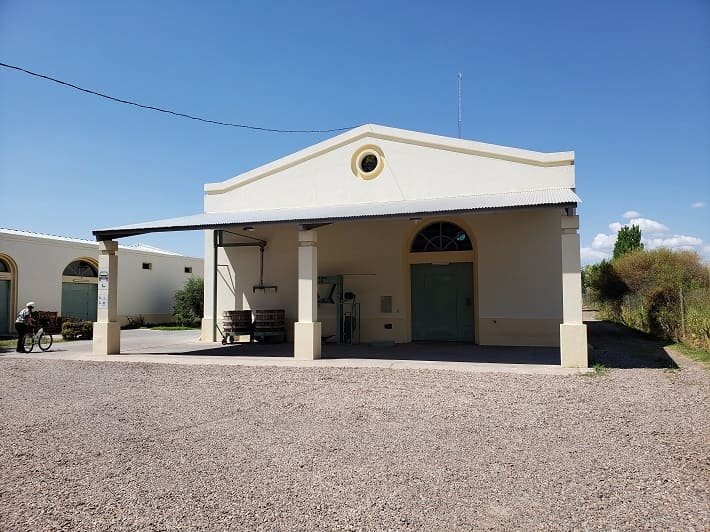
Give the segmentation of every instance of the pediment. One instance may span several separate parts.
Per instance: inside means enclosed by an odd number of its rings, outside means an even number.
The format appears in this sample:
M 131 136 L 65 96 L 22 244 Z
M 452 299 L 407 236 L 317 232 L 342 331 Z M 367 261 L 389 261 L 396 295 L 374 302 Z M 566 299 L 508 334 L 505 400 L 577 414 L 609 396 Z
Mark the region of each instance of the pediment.
M 544 153 L 373 125 L 364 125 L 223 182 L 205 185 L 205 212 L 214 212 L 372 203 L 453 197 L 547 189 L 574 188 L 574 152 Z

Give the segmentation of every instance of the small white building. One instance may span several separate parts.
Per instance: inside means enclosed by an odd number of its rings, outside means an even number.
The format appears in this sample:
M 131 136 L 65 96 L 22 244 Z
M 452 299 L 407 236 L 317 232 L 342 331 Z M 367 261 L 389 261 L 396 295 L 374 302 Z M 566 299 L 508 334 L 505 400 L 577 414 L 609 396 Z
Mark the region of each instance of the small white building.
M 36 310 L 54 312 L 61 316 L 96 321 L 97 309 L 99 243 L 91 241 L 9 229 L 0 229 L 0 334 L 14 333 L 14 320 L 17 312 L 29 301 L 36 302 Z M 119 247 L 118 254 L 121 265 L 121 273 L 118 279 L 121 291 L 117 320 L 125 324 L 128 318 L 142 316 L 147 322 L 160 323 L 172 321 L 174 292 L 183 287 L 187 279 L 194 276 L 203 277 L 203 260 L 178 254 L 144 245 Z
M 367 124 L 223 182 L 205 184 L 204 214 L 93 231 L 101 242 L 103 262 L 111 272 L 116 238 L 156 231 L 206 230 L 204 339 L 216 339 L 215 326 L 225 310 L 283 309 L 296 358 L 319 358 L 322 339 L 342 333 L 343 305 L 353 311 L 360 341 L 446 341 L 505 346 L 559 346 L 562 366 L 583 367 L 587 365 L 586 326 L 582 323 L 579 243 L 574 152 L 542 153 Z M 120 349 L 110 302 L 99 315 L 101 334 L 94 341 L 95 353 L 112 353 Z M 112 299 L 107 283 L 106 298 Z

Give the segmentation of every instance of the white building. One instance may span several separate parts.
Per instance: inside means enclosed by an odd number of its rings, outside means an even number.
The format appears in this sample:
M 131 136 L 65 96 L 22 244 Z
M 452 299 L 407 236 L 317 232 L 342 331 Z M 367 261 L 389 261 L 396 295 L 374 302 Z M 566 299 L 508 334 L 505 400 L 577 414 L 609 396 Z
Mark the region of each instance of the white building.
M 90 241 L 0 228 L 0 334 L 14 333 L 14 320 L 17 312 L 30 300 L 36 303 L 36 310 L 56 312 L 61 316 L 95 321 L 97 309 L 98 267 L 99 243 Z M 118 281 L 121 291 L 117 320 L 124 324 L 128 317 L 143 316 L 146 321 L 160 323 L 172 321 L 174 292 L 182 288 L 189 277 L 203 275 L 203 260 L 185 256 L 144 245 L 119 247 L 118 256 L 121 263 L 121 273 Z
M 255 309 L 284 309 L 296 358 L 319 358 L 322 338 L 337 333 L 339 306 L 325 303 L 330 294 L 321 293 L 325 281 L 336 279 L 339 293 L 351 292 L 359 303 L 358 331 L 361 341 L 460 341 L 486 345 L 560 346 L 562 366 L 587 366 L 586 328 L 582 321 L 578 221 L 573 152 L 543 153 L 372 125 L 365 125 L 223 182 L 205 184 L 204 214 L 94 231 L 102 246 L 104 264 L 111 271 L 116 238 L 156 231 L 206 229 L 205 316 L 203 322 L 203 339 L 216 339 L 215 326 L 224 310 Z M 103 332 L 95 336 L 95 353 L 112 353 L 120 349 L 110 302 L 97 324 Z

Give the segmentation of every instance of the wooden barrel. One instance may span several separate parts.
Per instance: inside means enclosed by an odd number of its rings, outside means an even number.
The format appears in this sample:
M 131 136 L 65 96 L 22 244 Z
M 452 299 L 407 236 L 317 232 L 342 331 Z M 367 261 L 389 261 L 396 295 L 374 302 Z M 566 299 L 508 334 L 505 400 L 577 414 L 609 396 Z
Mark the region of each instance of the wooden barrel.
M 268 310 L 255 310 L 254 313 L 255 318 L 254 321 L 254 328 L 256 332 L 263 331 L 281 331 L 285 329 L 285 309 L 270 309 Z
M 250 310 L 232 310 L 232 311 L 223 311 L 223 326 L 225 332 L 238 333 L 242 333 L 246 334 L 251 331 L 252 323 L 252 316 Z

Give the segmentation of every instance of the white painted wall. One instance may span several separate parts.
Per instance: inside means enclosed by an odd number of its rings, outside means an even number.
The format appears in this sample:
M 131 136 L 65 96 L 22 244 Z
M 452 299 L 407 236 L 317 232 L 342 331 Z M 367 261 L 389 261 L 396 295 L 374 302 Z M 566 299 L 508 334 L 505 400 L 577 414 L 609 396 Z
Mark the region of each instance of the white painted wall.
M 225 186 L 222 192 L 208 192 L 205 198 L 205 212 L 229 212 L 249 210 L 370 203 L 419 199 L 427 199 L 557 188 L 574 188 L 574 166 L 568 163 L 555 166 L 543 166 L 402 142 L 366 137 L 360 140 L 326 151 L 314 158 L 308 158 L 296 164 L 282 168 L 279 172 Z M 382 173 L 376 179 L 364 180 L 356 177 L 351 170 L 351 157 L 361 146 L 376 143 L 384 153 L 385 163 Z
M 92 258 L 98 261 L 98 243 L 73 239 L 62 239 L 49 236 L 0 230 L 0 254 L 9 256 L 17 265 L 17 299 L 10 313 L 16 313 L 29 300 L 37 302 L 36 310 L 61 312 L 62 274 L 68 264 L 80 258 Z M 121 245 L 118 252 L 119 270 L 118 288 L 119 292 L 118 311 L 120 318 L 125 322 L 125 317 L 142 315 L 150 321 L 169 321 L 172 315 L 174 291 L 180 289 L 191 276 L 203 276 L 203 259 L 133 249 Z M 142 270 L 142 262 L 152 263 L 152 270 Z M 192 267 L 192 274 L 184 273 L 185 267 Z

